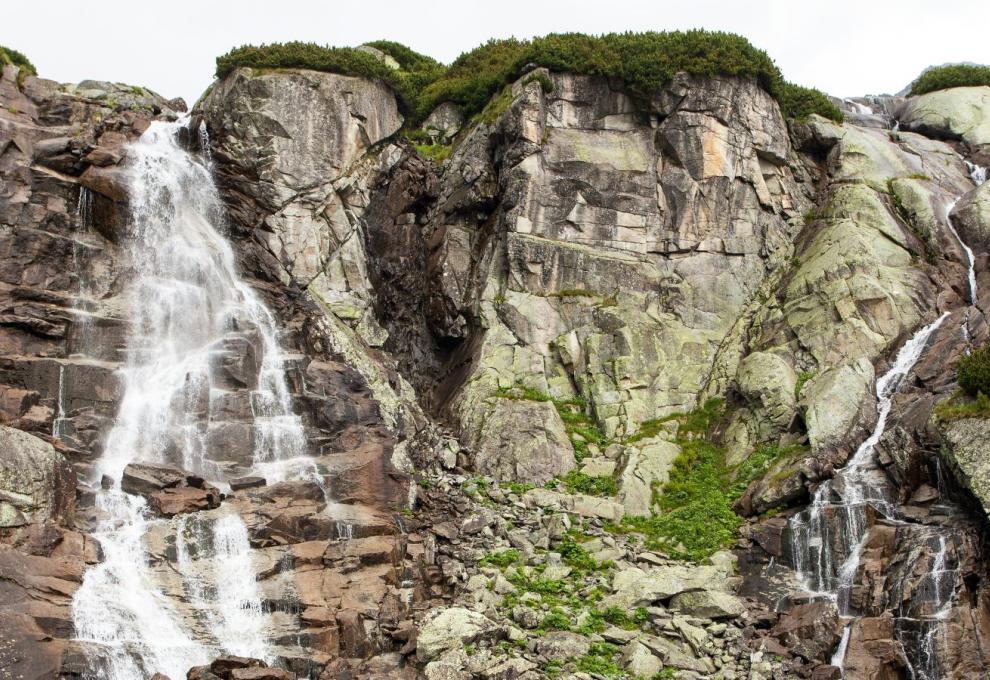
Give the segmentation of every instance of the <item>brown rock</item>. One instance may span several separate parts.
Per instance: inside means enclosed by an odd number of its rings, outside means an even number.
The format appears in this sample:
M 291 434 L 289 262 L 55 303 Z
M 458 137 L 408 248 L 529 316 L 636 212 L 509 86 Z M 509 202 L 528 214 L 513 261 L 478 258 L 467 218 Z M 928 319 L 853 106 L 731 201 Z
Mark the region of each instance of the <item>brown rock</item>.
M 179 487 L 177 488 L 168 488 L 152 494 L 148 498 L 150 507 L 159 514 L 166 517 L 171 517 L 175 515 L 217 508 L 220 504 L 220 496 L 217 489 L 202 489 L 191 487 Z
M 232 670 L 229 676 L 230 680 L 296 680 L 296 676 L 285 670 L 274 668 L 243 668 Z
M 834 603 L 820 601 L 798 605 L 784 614 L 770 633 L 793 654 L 801 657 L 808 661 L 825 661 L 841 639 L 837 632 L 838 624 L 838 613 Z

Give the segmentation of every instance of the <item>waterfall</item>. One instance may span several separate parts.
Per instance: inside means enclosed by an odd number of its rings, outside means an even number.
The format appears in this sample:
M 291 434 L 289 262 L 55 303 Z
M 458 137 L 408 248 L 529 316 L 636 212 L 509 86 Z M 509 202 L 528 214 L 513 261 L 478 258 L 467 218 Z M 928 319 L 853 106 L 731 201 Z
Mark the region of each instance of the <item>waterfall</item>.
M 968 276 L 968 282 L 970 294 L 970 304 L 976 304 L 977 284 L 975 272 L 975 257 L 974 252 L 963 240 L 953 224 L 951 217 L 951 213 L 958 200 L 957 198 L 949 204 L 946 210 L 946 216 L 945 220 L 951 232 L 958 242 L 963 250 L 967 258 Z
M 982 185 L 986 181 L 988 168 L 974 164 L 970 161 L 964 160 L 968 170 L 969 170 L 972 181 L 978 186 Z
M 875 446 L 883 435 L 892 406 L 892 399 L 902 381 L 919 359 L 931 336 L 949 315 L 947 311 L 933 322 L 921 329 L 901 347 L 891 368 L 877 380 L 877 423 L 872 433 L 860 446 L 843 469 L 832 479 L 819 486 L 808 509 L 792 518 L 789 523 L 792 551 L 798 578 L 811 594 L 827 596 L 836 600 L 841 616 L 851 615 L 848 591 L 859 565 L 860 553 L 869 526 L 867 508 L 871 507 L 884 516 L 892 518 L 895 509 L 886 494 L 882 480 L 883 472 L 878 469 L 873 455 Z
M 121 370 L 124 389 L 118 413 L 96 468 L 96 477 L 111 480 L 96 495 L 97 525 L 93 535 L 101 545 L 104 559 L 88 571 L 72 603 L 76 636 L 90 655 L 92 680 L 141 680 L 157 672 L 179 680 L 190 666 L 205 663 L 222 652 L 273 659 L 251 557 L 247 528 L 236 512 L 201 513 L 193 522 L 152 518 L 144 498 L 124 492 L 120 485 L 125 467 L 134 461 L 177 465 L 216 482 L 263 466 L 275 476 L 287 477 L 306 457 L 306 439 L 300 418 L 293 413 L 274 316 L 237 273 L 233 251 L 219 231 L 221 205 L 209 170 L 177 144 L 176 135 L 183 123 L 155 123 L 128 149 L 129 215 L 127 246 L 134 275 L 129 285 L 130 322 L 126 364 Z M 236 392 L 246 392 L 254 447 L 233 460 L 212 450 L 210 436 L 216 420 L 223 420 L 218 405 Z M 178 568 L 162 568 L 161 557 L 150 552 L 146 537 L 151 531 L 175 535 Z M 220 376 L 228 362 L 247 367 L 237 375 L 244 385 L 231 385 Z M 203 530 L 190 531 L 192 523 L 207 523 Z M 181 581 L 181 596 L 175 590 L 175 573 Z
M 64 404 L 65 396 L 65 366 L 59 363 L 58 378 L 58 390 L 56 402 L 56 413 L 53 420 L 52 431 L 52 437 L 61 439 L 66 421 Z

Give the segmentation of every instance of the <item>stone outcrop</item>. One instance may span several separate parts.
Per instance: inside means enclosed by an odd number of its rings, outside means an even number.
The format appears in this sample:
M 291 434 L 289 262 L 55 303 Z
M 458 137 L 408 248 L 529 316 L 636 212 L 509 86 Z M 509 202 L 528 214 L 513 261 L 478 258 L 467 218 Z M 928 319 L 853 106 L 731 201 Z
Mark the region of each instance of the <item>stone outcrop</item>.
M 937 137 L 962 140 L 984 159 L 990 159 L 990 86 L 976 87 L 963 87 L 941 90 L 910 98 L 906 101 L 898 116 L 904 127 Z

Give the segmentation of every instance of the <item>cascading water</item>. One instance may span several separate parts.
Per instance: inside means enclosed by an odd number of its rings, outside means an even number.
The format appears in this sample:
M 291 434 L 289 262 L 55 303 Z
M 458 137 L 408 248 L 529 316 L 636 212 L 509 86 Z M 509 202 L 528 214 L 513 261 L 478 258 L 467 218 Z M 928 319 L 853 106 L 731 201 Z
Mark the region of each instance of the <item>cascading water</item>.
M 968 170 L 970 171 L 970 176 L 973 182 L 978 186 L 982 185 L 987 179 L 988 168 L 986 167 L 977 165 L 969 161 L 964 160 Z
M 931 336 L 949 315 L 945 313 L 932 323 L 924 327 L 902 346 L 891 368 L 877 380 L 877 423 L 872 433 L 860 446 L 843 469 L 836 473 L 835 477 L 819 486 L 809 507 L 803 512 L 791 518 L 789 525 L 794 566 L 799 579 L 810 593 L 835 599 L 841 616 L 851 616 L 849 592 L 859 564 L 861 550 L 869 527 L 868 513 L 874 511 L 886 517 L 894 517 L 894 508 L 886 493 L 883 475 L 874 458 L 874 449 L 884 432 L 892 406 L 892 399 L 902 381 L 919 359 Z M 841 666 L 842 659 L 834 659 L 835 664 Z
M 874 512 L 888 519 L 895 519 L 896 509 L 888 496 L 885 476 L 876 463 L 873 450 L 883 435 L 892 406 L 892 399 L 902 381 L 918 361 L 930 338 L 949 315 L 946 311 L 935 321 L 921 329 L 902 346 L 890 370 L 876 381 L 877 421 L 873 432 L 860 446 L 843 469 L 832 479 L 820 485 L 807 509 L 789 520 L 790 536 L 794 565 L 798 578 L 810 594 L 835 599 L 840 616 L 855 616 L 849 599 L 870 525 L 869 514 Z M 941 627 L 940 622 L 950 611 L 954 592 L 954 578 L 946 593 L 944 574 L 954 571 L 947 566 L 948 543 L 943 535 L 937 537 L 938 547 L 928 577 L 931 581 L 929 601 L 936 611 L 919 623 L 923 633 L 918 635 L 918 660 L 911 670 L 916 680 L 933 680 L 938 677 L 935 646 Z M 945 221 L 967 256 L 970 301 L 975 303 L 977 296 L 974 254 L 957 232 L 949 216 L 954 205 L 955 201 L 947 207 Z M 851 630 L 847 623 L 831 663 L 842 668 Z M 977 184 L 986 179 L 972 164 L 967 163 Z M 940 467 L 937 482 L 941 490 Z
M 175 137 L 181 123 L 155 123 L 128 149 L 130 208 L 129 250 L 135 276 L 129 290 L 132 315 L 123 377 L 124 391 L 119 412 L 95 471 L 105 487 L 96 493 L 97 526 L 94 535 L 102 547 L 104 560 L 89 570 L 72 604 L 76 636 L 92 656 L 91 678 L 103 680 L 142 680 L 159 671 L 175 680 L 183 677 L 190 666 L 204 663 L 221 652 L 271 659 L 273 655 L 265 634 L 265 618 L 251 564 L 247 528 L 237 514 L 220 510 L 196 521 L 210 524 L 206 529 L 190 532 L 185 520 L 152 519 L 144 499 L 121 490 L 124 468 L 133 461 L 176 465 L 217 482 L 262 465 L 273 478 L 288 478 L 306 457 L 306 442 L 301 420 L 293 414 L 273 316 L 250 287 L 238 278 L 233 251 L 217 229 L 220 204 L 209 170 L 178 145 Z M 217 460 L 211 449 L 210 427 L 216 410 L 232 392 L 216 379 L 217 367 L 239 348 L 252 358 L 257 378 L 247 387 L 254 444 L 249 461 Z M 146 538 L 152 529 L 174 534 L 183 594 L 176 599 L 162 582 Z M 196 612 L 191 617 L 179 611 L 191 603 Z

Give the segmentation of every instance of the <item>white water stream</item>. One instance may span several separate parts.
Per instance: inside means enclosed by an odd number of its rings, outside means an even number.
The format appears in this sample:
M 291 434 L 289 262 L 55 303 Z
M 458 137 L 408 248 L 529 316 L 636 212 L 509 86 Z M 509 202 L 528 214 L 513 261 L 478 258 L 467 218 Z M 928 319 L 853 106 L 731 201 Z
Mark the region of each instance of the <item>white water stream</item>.
M 175 465 L 220 482 L 232 465 L 211 459 L 209 428 L 215 400 L 226 391 L 216 384 L 216 365 L 230 354 L 230 347 L 253 346 L 258 379 L 249 392 L 254 443 L 245 465 L 264 467 L 271 476 L 285 477 L 282 464 L 305 457 L 306 441 L 300 419 L 292 413 L 274 317 L 251 288 L 238 277 L 231 247 L 218 231 L 220 204 L 209 170 L 176 143 L 179 124 L 155 123 L 128 150 L 130 207 L 129 253 L 135 274 L 129 290 L 131 317 L 126 366 L 121 370 L 124 388 L 119 412 L 95 471 L 110 483 L 96 494 L 98 525 L 93 535 L 100 543 L 105 559 L 88 571 L 72 605 L 77 639 L 87 644 L 94 680 L 143 680 L 157 672 L 179 680 L 192 665 L 205 663 L 222 652 L 272 660 L 271 644 L 265 639 L 265 619 L 252 566 L 247 528 L 237 514 L 214 511 L 207 531 L 187 531 L 186 520 L 152 519 L 143 498 L 123 492 L 120 479 L 127 464 L 137 461 Z M 163 557 L 150 551 L 147 536 L 153 531 L 175 536 L 178 568 L 160 568 Z M 161 572 L 178 573 L 184 597 L 171 597 Z M 208 626 L 197 625 L 197 617 L 207 620 Z
M 874 450 L 884 433 L 896 391 L 917 362 L 933 334 L 950 314 L 946 312 L 932 323 L 922 328 L 901 347 L 891 368 L 876 381 L 877 421 L 873 431 L 852 456 L 845 467 L 819 486 L 808 508 L 789 521 L 794 566 L 799 580 L 810 594 L 835 600 L 841 617 L 854 616 L 850 603 L 850 596 L 868 534 L 870 509 L 884 517 L 894 520 L 896 509 L 887 496 L 884 475 L 876 463 Z M 940 627 L 937 622 L 947 615 L 952 603 L 952 594 L 945 595 L 943 576 L 952 570 L 947 567 L 947 542 L 941 535 L 938 539 L 939 548 L 933 560 L 930 577 L 934 604 L 937 610 L 920 644 L 921 669 L 910 669 L 921 680 L 934 679 L 935 645 Z M 945 221 L 967 256 L 970 302 L 975 304 L 977 293 L 974 253 L 962 239 L 949 218 L 954 202 L 947 207 Z M 847 623 L 831 664 L 843 668 L 852 626 Z M 968 163 L 974 183 L 985 181 L 985 169 Z

